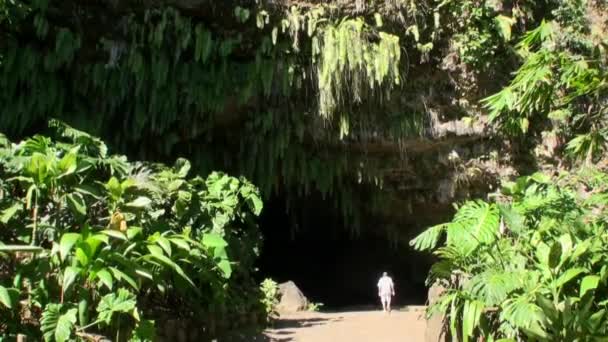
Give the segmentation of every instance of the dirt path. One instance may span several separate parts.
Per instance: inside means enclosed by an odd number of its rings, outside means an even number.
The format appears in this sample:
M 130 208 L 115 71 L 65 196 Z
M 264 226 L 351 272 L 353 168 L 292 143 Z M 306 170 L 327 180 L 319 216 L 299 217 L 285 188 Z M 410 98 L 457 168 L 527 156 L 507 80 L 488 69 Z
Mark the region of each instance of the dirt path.
M 259 340 L 278 342 L 404 342 L 413 342 L 424 341 L 424 335 L 425 323 L 422 311 L 418 308 L 410 308 L 406 310 L 394 311 L 389 315 L 379 311 L 355 311 L 332 313 L 326 313 L 304 312 L 282 316 L 273 329 L 267 329 Z

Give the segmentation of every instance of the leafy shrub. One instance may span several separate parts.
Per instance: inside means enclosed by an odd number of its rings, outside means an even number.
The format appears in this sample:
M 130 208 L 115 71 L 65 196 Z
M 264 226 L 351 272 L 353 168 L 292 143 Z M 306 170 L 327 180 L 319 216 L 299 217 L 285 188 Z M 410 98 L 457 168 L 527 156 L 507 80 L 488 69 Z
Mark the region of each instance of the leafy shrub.
M 106 145 L 100 140 L 54 121 L 60 140 L 37 136 L 12 145 L 0 134 L 0 257 L 10 266 L 0 272 L 0 333 L 10 336 L 19 331 L 49 341 L 62 341 L 94 333 L 115 336 L 115 340 L 153 340 L 154 332 L 152 318 L 159 307 L 172 308 L 181 316 L 204 312 L 225 312 L 236 284 L 252 282 L 250 275 L 259 242 L 259 233 L 253 219 L 263 208 L 257 188 L 243 178 L 239 179 L 215 172 L 205 179 L 199 177 L 189 178 L 190 163 L 180 158 L 172 168 L 157 164 L 130 162 L 124 157 L 108 155 Z
M 264 306 L 267 317 L 270 317 L 276 313 L 275 309 L 279 301 L 279 288 L 277 283 L 273 279 L 268 278 L 263 281 L 260 286 L 260 289 L 263 294 L 262 302 Z
M 317 303 L 311 302 L 308 305 L 307 310 L 313 312 L 319 312 L 323 306 L 325 304 L 321 303 Z
M 489 117 L 499 129 L 511 136 L 520 136 L 530 133 L 537 133 L 542 130 L 551 130 L 566 140 L 565 151 L 573 160 L 585 160 L 588 165 L 598 159 L 607 148 L 608 134 L 606 115 L 608 68 L 607 50 L 605 44 L 597 44 L 593 35 L 574 34 L 571 20 L 566 23 L 555 21 L 543 21 L 537 28 L 526 33 L 517 46 L 518 50 L 523 62 L 510 84 L 499 92 L 483 100 L 490 112 Z M 570 4 L 559 13 L 576 15 L 576 12 L 568 9 L 575 6 Z M 605 34 L 601 38 L 606 41 Z
M 506 184 L 496 202 L 470 201 L 459 207 L 453 221 L 429 228 L 410 243 L 418 250 L 433 250 L 439 260 L 431 269 L 429 282 L 438 282 L 446 286 L 447 290 L 429 310 L 429 315 L 438 312 L 446 315 L 452 337 L 464 341 L 473 340 L 483 335 L 487 340 L 516 341 L 526 340 L 543 341 L 579 341 L 602 340 L 608 338 L 608 293 L 608 254 L 605 248 L 608 238 L 605 207 L 608 203 L 608 174 L 595 170 L 585 170 L 575 174 L 564 174 L 554 179 L 539 173 Z

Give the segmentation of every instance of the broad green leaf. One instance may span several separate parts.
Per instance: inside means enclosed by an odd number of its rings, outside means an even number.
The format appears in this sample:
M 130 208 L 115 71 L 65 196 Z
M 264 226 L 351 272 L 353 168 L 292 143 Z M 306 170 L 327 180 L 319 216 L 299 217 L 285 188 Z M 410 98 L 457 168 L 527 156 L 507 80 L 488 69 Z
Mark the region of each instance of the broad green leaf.
M 511 27 L 515 24 L 516 20 L 510 17 L 508 17 L 503 15 L 499 15 L 494 18 L 495 22 L 497 25 L 501 34 L 505 41 L 510 41 L 511 39 Z
M 198 293 L 198 289 L 192 280 L 186 274 L 181 267 L 170 259 L 165 256 L 161 254 L 155 253 L 157 254 L 152 254 L 148 256 L 152 258 L 157 260 L 163 264 L 164 264 L 172 269 L 192 286 L 193 290 L 194 290 Z M 157 247 L 155 246 L 150 246 L 153 247 Z
M 82 248 L 87 248 L 83 246 L 84 247 L 77 247 L 76 250 L 75 254 L 76 258 L 81 266 L 85 267 L 86 266 L 89 264 L 90 258 L 89 253 Z
M 578 258 L 584 254 L 589 252 L 592 241 L 591 239 L 588 239 L 576 244 L 573 250 L 572 254 L 570 258 L 573 262 L 577 260 Z
M 551 177 L 541 172 L 537 172 L 530 176 L 530 180 L 531 179 L 538 183 L 545 184 L 550 184 L 551 182 Z
M 101 234 L 94 234 L 96 235 L 89 236 L 86 241 L 92 248 L 94 243 L 93 241 L 96 241 L 100 243 L 108 244 L 109 242 L 109 238 L 107 235 Z
M 164 253 L 162 248 L 158 246 L 154 245 L 147 245 L 147 249 L 149 250 L 152 255 L 157 255 L 164 256 Z
M 40 328 L 43 335 L 45 341 L 53 341 L 55 337 L 55 332 L 60 315 L 60 311 L 63 305 L 51 303 L 47 305 L 42 314 L 40 322 Z
M 570 234 L 562 234 L 564 235 L 560 236 L 559 241 L 562 247 L 562 254 L 561 258 L 560 263 L 562 263 L 571 255 L 573 246 L 572 238 L 571 238 Z
M 377 27 L 382 27 L 383 25 L 383 23 L 381 15 L 379 13 L 375 13 L 374 15 L 376 26 Z
M 120 185 L 121 188 L 123 193 L 128 189 L 132 187 L 136 186 L 137 182 L 134 178 L 130 177 L 122 181 Z
M 23 204 L 20 202 L 14 202 L 13 205 L 3 210 L 1 216 L 0 215 L 0 220 L 3 224 L 7 224 L 13 217 L 23 209 Z
M 560 288 L 567 283 L 586 271 L 584 268 L 571 268 L 562 273 L 556 281 L 556 288 Z
M 504 310 L 502 313 L 507 320 L 516 327 L 526 332 L 526 333 L 536 337 L 546 338 L 547 334 L 543 326 L 545 319 L 542 309 L 535 304 L 528 301 L 526 297 L 518 297 L 506 301 L 504 305 Z
M 69 175 L 75 172 L 77 168 L 77 160 L 78 152 L 81 146 L 76 146 L 71 150 L 59 161 L 58 165 L 58 169 L 60 172 L 60 177 L 64 176 Z
M 253 214 L 257 216 L 259 216 L 261 213 L 263 209 L 263 202 L 260 197 L 256 194 L 252 194 L 248 197 L 247 198 L 247 202 L 252 210 Z
M 127 238 L 122 232 L 114 230 L 102 230 L 101 233 L 109 236 L 114 238 L 122 240 L 127 241 Z
M 521 214 L 514 208 L 510 206 L 502 204 L 498 204 L 498 207 L 506 224 L 510 230 L 516 233 L 522 232 L 525 228 L 525 217 Z
M 144 278 L 146 278 L 150 280 L 153 280 L 154 278 L 151 272 L 145 269 L 141 268 L 137 268 L 136 270 L 135 268 L 135 273 L 140 276 Z
M 171 242 L 181 249 L 188 251 L 190 251 L 190 244 L 185 240 L 179 237 L 173 237 L 168 240 Z
M 69 340 L 72 334 L 72 331 L 76 322 L 77 309 L 74 308 L 69 310 L 64 314 L 59 317 L 56 328 L 54 336 L 56 342 L 64 342 Z
M 112 290 L 113 286 L 113 279 L 111 274 L 108 270 L 104 268 L 97 272 L 97 277 L 101 282 L 103 284 L 110 290 Z
M 131 240 L 138 236 L 143 234 L 143 228 L 139 227 L 129 227 L 126 232 L 128 240 Z
M 0 285 L 0 303 L 9 309 L 12 309 L 16 307 L 17 299 L 18 299 L 19 291 L 15 289 L 10 288 L 6 288 Z
M 599 281 L 600 280 L 599 276 L 595 275 L 588 275 L 583 278 L 581 282 L 579 296 L 581 298 L 589 291 L 594 290 L 598 287 Z
M 156 340 L 156 334 L 154 321 L 144 319 L 139 321 L 137 325 L 133 331 L 133 335 L 131 338 L 130 342 L 147 342 Z
M 229 278 L 231 277 L 232 272 L 232 268 L 229 262 L 230 261 L 223 259 L 225 260 L 221 260 L 217 265 L 218 267 L 222 272 L 223 276 L 228 279 Z
M 444 230 L 445 226 L 444 224 L 440 224 L 429 228 L 412 240 L 410 242 L 410 246 L 419 251 L 423 251 L 435 248 L 438 242 L 440 237 Z
M 144 208 L 149 206 L 152 202 L 150 198 L 144 196 L 140 196 L 133 201 L 126 204 L 127 206 L 135 208 Z
M 80 193 L 75 192 L 70 194 L 66 195 L 66 200 L 67 204 L 70 209 L 74 214 L 82 216 L 86 216 L 87 211 L 87 207 L 86 203 L 84 199 Z
M 77 233 L 65 233 L 61 238 L 60 242 L 60 246 L 59 250 L 61 259 L 63 262 L 67 256 L 74 245 L 75 244 L 82 239 L 82 238 L 81 234 Z
M 273 45 L 276 45 L 278 36 L 278 28 L 274 26 L 271 32 L 271 38 Z
M 98 189 L 92 185 L 86 184 L 80 184 L 82 185 L 75 186 L 73 189 L 78 193 L 82 195 L 87 195 L 92 197 L 96 199 L 100 199 L 101 198 L 101 194 L 100 194 Z
M 225 247 L 217 247 L 213 249 L 214 256 L 215 258 L 222 259 L 228 259 L 227 253 Z
M 186 159 L 182 158 L 178 158 L 175 163 L 175 164 L 174 168 L 177 174 L 180 178 L 185 178 L 188 174 L 191 168 L 191 166 L 190 162 Z
M 89 302 L 88 295 L 86 294 L 81 294 L 81 297 L 79 302 L 78 303 L 78 322 L 80 326 L 88 325 L 89 321 L 89 317 L 88 313 L 89 309 Z
M 83 244 L 79 245 L 83 250 L 86 254 L 89 259 L 93 257 L 97 252 L 99 248 L 102 244 L 108 244 L 109 240 L 108 236 L 101 234 L 97 234 L 90 236 L 85 240 Z
M 64 293 L 67 292 L 78 276 L 82 270 L 81 268 L 72 266 L 69 266 L 64 270 L 62 288 Z
M 181 179 L 176 179 L 178 180 L 174 180 L 168 184 L 167 189 L 168 192 L 172 192 L 176 191 L 182 187 L 186 182 L 185 181 Z
M 547 267 L 548 267 L 549 263 L 549 257 L 551 249 L 547 244 L 541 241 L 541 242 L 536 245 L 536 252 L 535 250 L 536 257 L 542 266 Z
M 544 296 L 542 295 L 537 295 L 536 299 L 538 299 L 536 301 L 540 308 L 542 309 L 545 314 L 551 321 L 556 322 L 559 316 L 559 313 L 553 302 Z
M 453 337 L 454 336 L 458 336 L 456 323 L 459 316 L 460 306 L 456 306 L 456 300 L 452 300 L 451 303 L 449 315 L 450 317 L 450 331 Z
M 165 252 L 168 256 L 171 256 L 172 252 L 171 245 L 168 239 L 162 236 L 159 236 L 156 240 L 156 242 Z
M 136 281 L 130 276 L 115 267 L 110 267 L 110 269 L 115 279 L 120 280 L 118 281 L 123 280 L 125 281 L 132 287 L 136 290 L 139 290 L 139 287 Z
M 479 301 L 466 301 L 464 306 L 463 313 L 463 332 L 464 342 L 467 342 L 469 338 L 473 336 L 474 329 L 479 325 L 480 318 L 484 307 L 483 303 Z
M 188 210 L 192 197 L 192 193 L 185 191 L 180 190 L 179 192 L 178 190 L 178 196 L 176 200 L 172 209 L 175 214 L 176 214 L 178 218 L 182 218 L 183 216 L 187 214 Z
M 221 213 L 212 218 L 213 228 L 214 231 L 223 231 L 226 225 L 230 220 L 230 219 L 227 214 Z
M 123 288 L 121 288 L 115 293 L 111 293 L 103 297 L 98 304 L 97 309 L 99 319 L 107 325 L 111 323 L 115 314 L 120 313 L 132 313 L 135 308 L 137 303 L 135 295 Z
M 118 200 L 122 195 L 123 194 L 123 190 L 120 183 L 117 178 L 113 177 L 106 183 L 106 185 L 105 186 L 114 200 Z
M 26 209 L 30 210 L 33 206 L 33 202 L 36 201 L 39 193 L 39 191 L 36 185 L 32 184 L 28 189 L 26 196 Z
M 228 246 L 228 244 L 224 239 L 223 237 L 218 234 L 214 233 L 206 233 L 203 235 L 202 244 L 206 247 L 224 247 Z
M 589 325 L 591 332 L 596 333 L 598 333 L 598 329 L 603 325 L 601 324 L 605 324 L 605 319 L 606 309 L 601 309 L 597 312 L 596 312 L 589 317 L 586 323 Z
M 559 265 L 562 255 L 562 245 L 559 241 L 555 241 L 551 247 L 548 258 L 548 266 L 551 268 L 555 268 Z

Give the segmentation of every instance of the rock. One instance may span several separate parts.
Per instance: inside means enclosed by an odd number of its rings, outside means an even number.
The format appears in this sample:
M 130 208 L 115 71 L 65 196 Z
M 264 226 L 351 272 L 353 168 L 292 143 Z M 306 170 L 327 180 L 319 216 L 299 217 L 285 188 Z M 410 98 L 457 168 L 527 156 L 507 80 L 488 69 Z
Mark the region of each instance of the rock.
M 443 342 L 448 341 L 448 337 L 443 323 L 444 319 L 443 315 L 436 314 L 429 318 L 426 323 L 425 338 L 425 342 Z M 433 304 L 445 290 L 440 284 L 435 283 L 430 287 L 428 294 L 428 298 L 429 306 Z
M 280 301 L 276 309 L 280 312 L 292 312 L 303 311 L 307 309 L 308 305 L 308 301 L 307 299 L 293 281 L 289 281 L 278 285 L 279 287 Z

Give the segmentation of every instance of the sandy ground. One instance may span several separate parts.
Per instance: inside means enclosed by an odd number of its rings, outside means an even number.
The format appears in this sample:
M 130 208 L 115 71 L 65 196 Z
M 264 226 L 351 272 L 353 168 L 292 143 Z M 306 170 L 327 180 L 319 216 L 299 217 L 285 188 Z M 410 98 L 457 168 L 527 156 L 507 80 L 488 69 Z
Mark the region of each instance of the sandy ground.
M 386 314 L 380 311 L 353 311 L 330 313 L 305 312 L 286 315 L 281 316 L 272 329 L 267 329 L 262 335 L 251 339 L 251 341 L 296 342 L 400 342 L 410 341 L 415 342 L 424 341 L 425 322 L 422 309 L 418 308 L 409 308 Z

